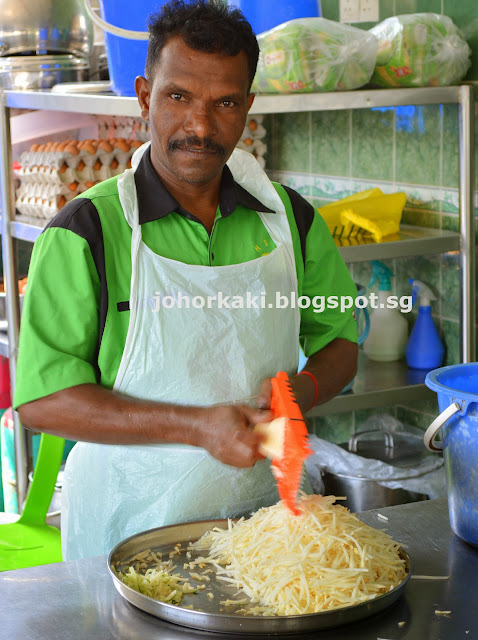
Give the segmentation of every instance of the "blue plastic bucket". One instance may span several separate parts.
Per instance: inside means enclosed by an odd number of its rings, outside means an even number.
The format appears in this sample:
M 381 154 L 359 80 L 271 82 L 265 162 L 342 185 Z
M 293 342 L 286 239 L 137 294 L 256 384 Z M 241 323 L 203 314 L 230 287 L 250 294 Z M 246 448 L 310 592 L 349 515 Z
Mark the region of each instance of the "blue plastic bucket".
M 455 534 L 468 543 L 478 546 L 478 363 L 469 363 L 449 366 L 433 370 L 426 375 L 425 384 L 437 393 L 440 414 L 427 430 L 424 438 L 426 446 L 433 451 L 443 451 L 447 482 L 450 523 Z M 442 428 L 442 443 L 434 443 L 434 437 Z
M 242 12 L 251 25 L 255 34 L 259 34 L 287 21 L 294 19 L 306 17 L 317 17 L 321 15 L 320 0 L 229 0 L 229 4 L 238 7 Z
M 148 43 L 147 23 L 150 15 L 158 11 L 165 2 L 158 0 L 100 0 L 101 19 L 91 8 L 91 0 L 84 0 L 85 7 L 92 20 L 104 30 L 106 52 L 111 83 L 114 93 L 123 96 L 135 96 L 134 83 L 136 76 L 144 74 Z

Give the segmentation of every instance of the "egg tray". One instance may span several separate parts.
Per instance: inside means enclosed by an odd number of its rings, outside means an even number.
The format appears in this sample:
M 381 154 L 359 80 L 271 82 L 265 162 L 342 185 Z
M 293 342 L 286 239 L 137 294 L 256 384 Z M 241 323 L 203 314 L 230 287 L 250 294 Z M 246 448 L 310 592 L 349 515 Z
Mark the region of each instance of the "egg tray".
M 80 142 L 73 140 L 57 143 L 52 142 L 41 145 L 35 144 L 18 158 L 21 166 L 16 172 L 21 184 L 16 193 L 16 207 L 20 214 L 27 216 L 48 219 L 52 217 L 70 200 L 98 183 L 122 172 L 131 166 L 131 158 L 134 152 L 143 142 L 136 140 L 129 141 L 121 138 L 108 140 L 85 140 Z
M 263 115 L 255 115 L 253 116 L 248 116 L 243 134 L 237 145 L 237 148 L 250 152 L 255 157 L 262 168 L 265 168 L 265 161 L 264 156 L 267 150 L 267 146 L 264 140 L 266 134 L 266 130 L 263 125 Z
M 52 218 L 69 201 L 101 181 L 122 173 L 131 166 L 131 158 L 135 150 L 144 143 L 144 132 L 137 127 L 131 128 L 131 122 L 125 122 L 123 129 L 116 127 L 114 131 L 130 131 L 141 139 L 128 140 L 123 137 L 81 141 L 73 140 L 32 145 L 29 151 L 22 153 L 19 159 L 20 168 L 15 172 L 21 184 L 16 192 L 16 208 L 21 215 L 47 220 Z M 243 134 L 237 146 L 253 154 L 261 166 L 265 166 L 264 155 L 268 147 L 263 140 L 266 134 L 262 115 L 248 116 Z M 111 128 L 112 123 L 108 122 L 103 123 Z

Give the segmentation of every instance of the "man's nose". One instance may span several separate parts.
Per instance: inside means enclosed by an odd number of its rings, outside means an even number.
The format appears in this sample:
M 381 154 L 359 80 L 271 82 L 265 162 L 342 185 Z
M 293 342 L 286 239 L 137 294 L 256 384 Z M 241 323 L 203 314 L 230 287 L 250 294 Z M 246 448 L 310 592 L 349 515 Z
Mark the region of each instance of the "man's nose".
M 213 137 L 217 132 L 217 123 L 213 109 L 205 105 L 191 105 L 190 109 L 188 109 L 187 116 L 183 125 L 184 129 L 187 134 L 193 134 L 200 138 Z

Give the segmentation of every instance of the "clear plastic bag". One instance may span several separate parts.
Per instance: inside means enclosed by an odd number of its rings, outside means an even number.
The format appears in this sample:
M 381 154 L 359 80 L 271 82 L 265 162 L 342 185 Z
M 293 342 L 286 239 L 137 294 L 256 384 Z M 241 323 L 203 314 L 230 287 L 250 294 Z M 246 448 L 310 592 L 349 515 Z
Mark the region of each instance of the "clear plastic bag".
M 322 472 L 328 472 L 334 474 L 339 474 L 372 480 L 389 489 L 401 488 L 409 491 L 426 494 L 430 499 L 447 496 L 445 471 L 443 465 L 443 460 L 435 456 L 426 456 L 417 461 L 416 466 L 404 468 L 387 463 L 377 459 L 366 458 L 346 450 L 340 446 L 311 435 L 308 441 L 314 453 L 304 462 L 314 493 L 323 493 L 324 487 L 322 476 Z M 423 438 L 423 431 L 411 426 L 402 424 L 399 420 L 387 414 L 376 414 L 366 420 L 357 433 L 368 433 L 372 431 L 386 431 L 390 433 L 405 433 L 415 437 Z
M 374 69 L 378 45 L 377 39 L 369 32 L 322 18 L 301 18 L 286 22 L 258 36 L 260 51 L 258 67 L 252 89 L 255 93 L 280 93 L 323 92 L 355 89 L 369 82 Z
M 372 79 L 374 85 L 389 87 L 408 87 L 450 85 L 457 84 L 465 75 L 470 65 L 471 50 L 462 34 L 449 17 L 431 13 L 418 13 L 390 17 L 368 31 L 378 38 L 379 42 L 376 67 Z

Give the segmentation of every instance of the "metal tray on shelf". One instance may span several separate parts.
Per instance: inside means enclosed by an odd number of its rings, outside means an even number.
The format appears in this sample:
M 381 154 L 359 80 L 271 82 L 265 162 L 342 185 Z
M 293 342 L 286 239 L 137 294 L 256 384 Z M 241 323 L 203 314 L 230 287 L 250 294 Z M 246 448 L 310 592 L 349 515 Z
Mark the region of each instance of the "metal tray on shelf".
M 114 572 L 113 566 L 121 568 L 134 555 L 148 549 L 162 553 L 164 558 L 179 545 L 180 553 L 173 558 L 178 567 L 173 571 L 189 578 L 189 574 L 183 570 L 183 564 L 204 553 L 190 551 L 191 559 L 185 556 L 189 544 L 196 541 L 207 531 L 215 527 L 227 528 L 227 520 L 209 520 L 180 524 L 157 528 L 136 534 L 119 543 L 109 554 L 107 562 L 108 569 L 118 592 L 129 602 L 140 609 L 166 621 L 194 629 L 239 634 L 294 634 L 335 627 L 363 619 L 379 612 L 393 604 L 401 595 L 412 572 L 412 561 L 404 550 L 400 548 L 400 556 L 404 559 L 407 576 L 399 585 L 389 592 L 376 598 L 360 604 L 319 613 L 291 616 L 257 616 L 234 612 L 255 606 L 245 605 L 227 606 L 219 602 L 245 597 L 235 595 L 238 590 L 213 579 L 207 584 L 209 592 L 215 596 L 210 600 L 205 589 L 194 594 L 183 596 L 182 607 L 158 601 L 140 593 L 125 585 Z M 192 605 L 194 609 L 185 608 Z

